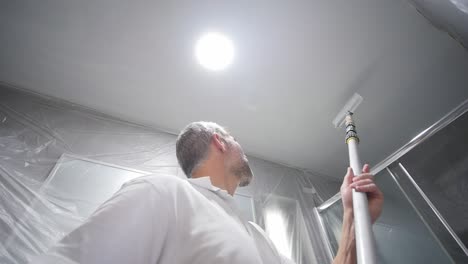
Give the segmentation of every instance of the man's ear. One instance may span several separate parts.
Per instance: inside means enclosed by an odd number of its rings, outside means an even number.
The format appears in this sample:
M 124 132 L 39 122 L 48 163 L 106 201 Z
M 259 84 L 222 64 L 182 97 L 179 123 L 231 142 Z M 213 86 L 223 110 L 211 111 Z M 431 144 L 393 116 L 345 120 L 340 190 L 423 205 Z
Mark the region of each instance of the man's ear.
M 216 148 L 220 150 L 221 152 L 225 152 L 226 148 L 226 146 L 225 142 L 219 134 L 215 133 L 214 133 L 212 137 L 212 140 Z

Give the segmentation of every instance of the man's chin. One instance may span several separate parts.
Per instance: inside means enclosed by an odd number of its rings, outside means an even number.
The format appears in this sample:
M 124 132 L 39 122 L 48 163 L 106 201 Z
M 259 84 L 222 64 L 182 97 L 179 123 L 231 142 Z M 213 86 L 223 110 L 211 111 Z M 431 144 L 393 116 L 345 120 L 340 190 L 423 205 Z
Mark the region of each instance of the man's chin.
M 236 175 L 239 180 L 239 187 L 244 187 L 250 184 L 251 181 L 253 177 L 253 173 L 248 162 L 247 161 L 243 162 L 241 161 L 237 166 L 233 167 L 232 167 L 230 172 L 235 175 Z
M 240 187 L 244 187 L 249 185 L 252 179 L 252 176 L 243 176 L 240 181 L 239 186 Z
M 253 176 L 253 173 L 248 163 L 247 162 L 244 166 L 243 172 L 241 175 L 239 186 L 242 187 L 248 186 L 252 180 Z

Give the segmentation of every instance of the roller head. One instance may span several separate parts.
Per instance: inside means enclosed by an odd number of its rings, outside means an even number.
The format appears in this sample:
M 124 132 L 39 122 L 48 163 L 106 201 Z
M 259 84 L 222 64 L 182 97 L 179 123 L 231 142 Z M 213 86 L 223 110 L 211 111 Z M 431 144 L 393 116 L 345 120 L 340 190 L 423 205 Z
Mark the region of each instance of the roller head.
M 362 95 L 361 97 L 358 93 L 354 93 L 352 97 L 348 100 L 344 106 L 337 115 L 332 122 L 336 129 L 337 128 L 345 126 L 346 118 L 350 112 L 352 116 L 352 114 L 362 102 L 363 100 Z

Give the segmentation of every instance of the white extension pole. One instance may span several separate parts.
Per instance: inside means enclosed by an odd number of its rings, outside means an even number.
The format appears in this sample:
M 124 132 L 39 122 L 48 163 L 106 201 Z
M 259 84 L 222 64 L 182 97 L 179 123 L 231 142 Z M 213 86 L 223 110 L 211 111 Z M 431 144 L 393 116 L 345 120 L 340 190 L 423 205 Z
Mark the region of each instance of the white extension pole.
M 369 212 L 367 196 L 365 193 L 353 191 L 353 201 L 354 215 L 357 262 L 359 264 L 377 264 L 375 242 L 373 233 L 371 220 Z M 354 123 L 352 119 L 352 113 L 348 112 L 345 122 L 346 126 L 346 142 L 348 146 L 349 153 L 350 165 L 355 175 L 361 174 L 363 168 L 359 158 L 358 147 L 359 140 Z

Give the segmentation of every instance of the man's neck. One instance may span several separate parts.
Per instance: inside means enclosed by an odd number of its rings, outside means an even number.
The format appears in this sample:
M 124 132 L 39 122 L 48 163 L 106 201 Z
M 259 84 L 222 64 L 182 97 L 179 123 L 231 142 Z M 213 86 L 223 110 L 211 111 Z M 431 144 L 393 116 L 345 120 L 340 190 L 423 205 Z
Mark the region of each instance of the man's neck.
M 227 191 L 230 195 L 234 195 L 235 191 L 236 191 L 237 185 L 233 184 L 234 183 L 229 184 L 226 174 L 225 174 L 224 170 L 214 169 L 209 169 L 201 167 L 197 169 L 193 174 L 192 172 L 192 178 L 198 178 L 208 176 L 210 177 L 211 184 L 214 186 Z

